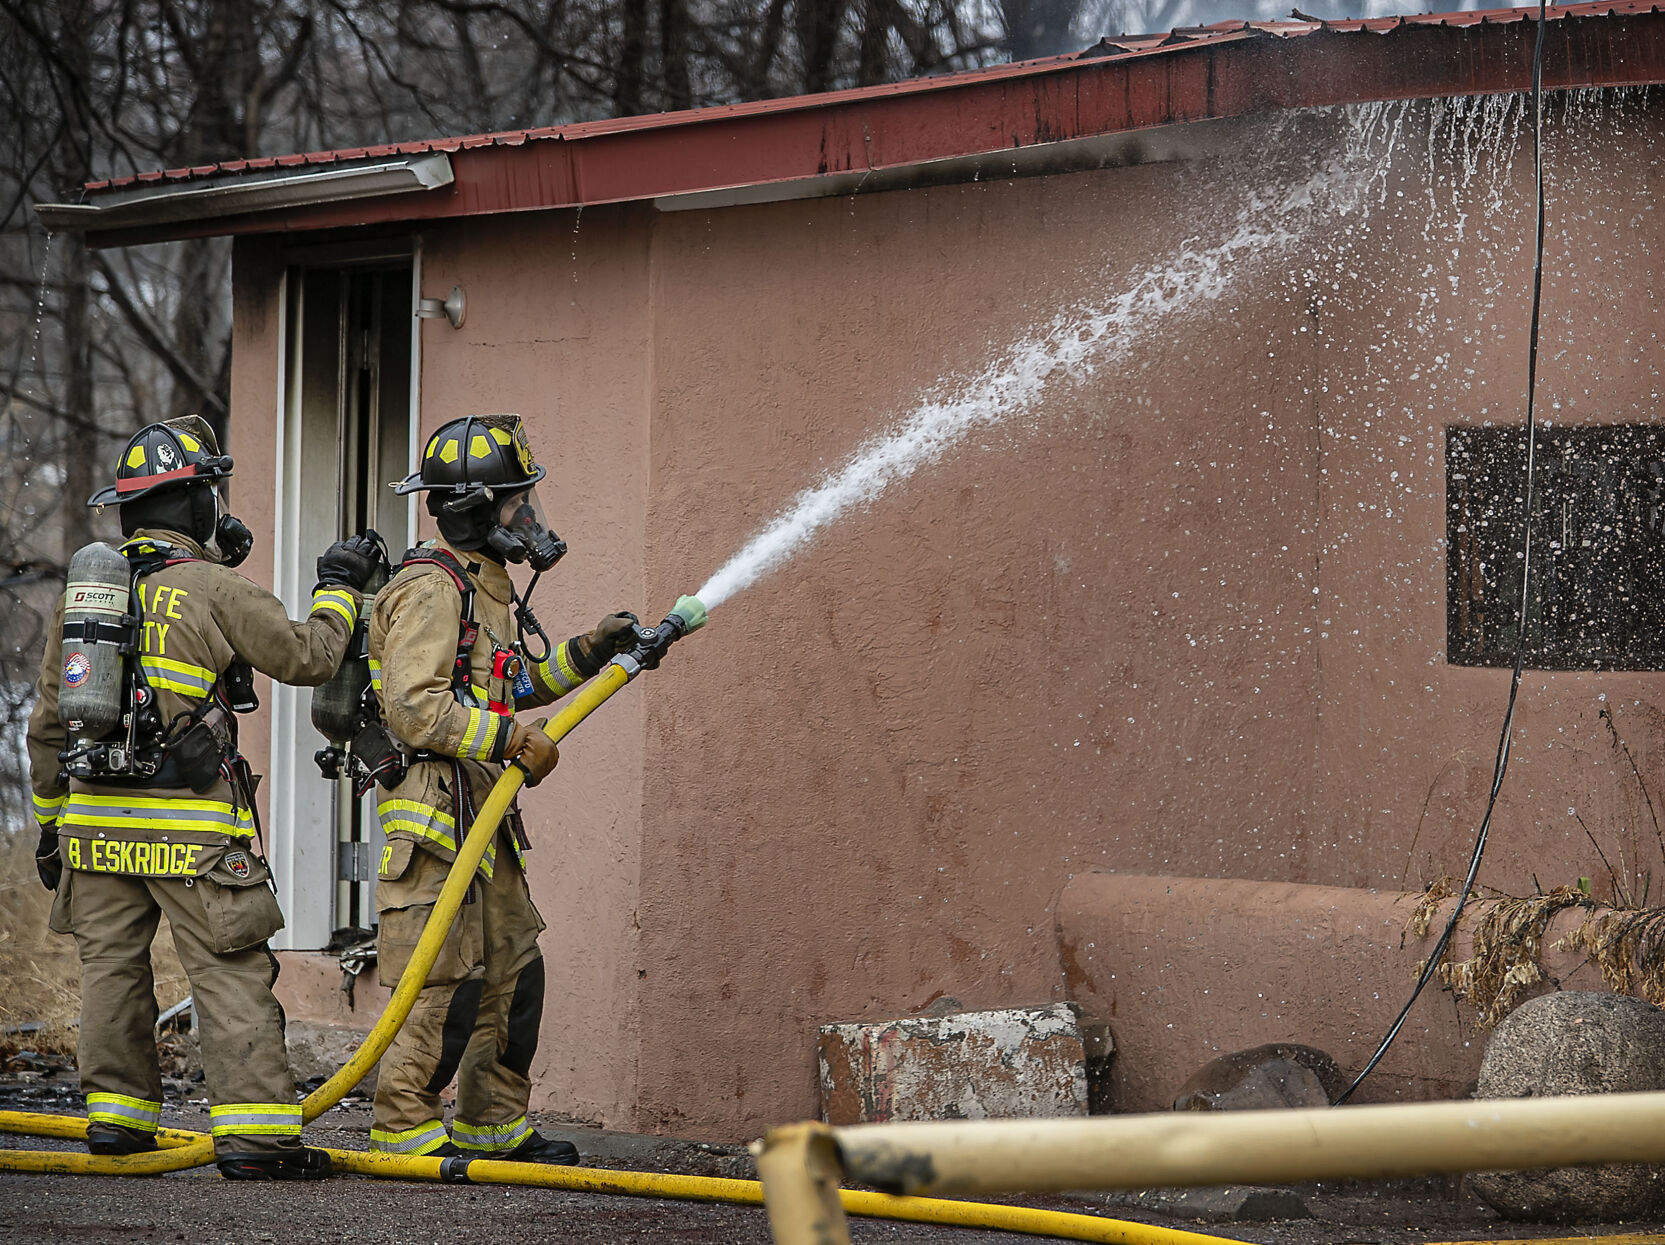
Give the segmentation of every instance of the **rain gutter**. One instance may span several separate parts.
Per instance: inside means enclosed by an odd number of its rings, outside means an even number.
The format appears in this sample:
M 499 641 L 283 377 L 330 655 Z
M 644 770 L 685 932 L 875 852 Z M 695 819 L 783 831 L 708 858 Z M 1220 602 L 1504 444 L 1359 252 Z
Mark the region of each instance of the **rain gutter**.
M 140 230 L 189 222 L 219 221 L 224 218 L 428 191 L 451 185 L 455 180 L 449 156 L 439 151 L 406 158 L 244 175 L 228 175 L 204 181 L 172 185 L 149 184 L 99 195 L 94 202 L 38 204 L 35 209 L 46 228 L 56 231 Z

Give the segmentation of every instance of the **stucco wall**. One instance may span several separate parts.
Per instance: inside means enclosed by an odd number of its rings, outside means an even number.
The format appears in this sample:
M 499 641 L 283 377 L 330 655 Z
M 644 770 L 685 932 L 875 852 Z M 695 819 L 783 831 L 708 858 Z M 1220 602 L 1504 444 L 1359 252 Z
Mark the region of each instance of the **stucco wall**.
M 528 798 L 551 985 L 537 1103 L 616 1126 L 738 1137 L 814 1109 L 814 1026 L 906 1014 L 945 994 L 975 1008 L 1067 997 L 1053 920 L 1070 877 L 1091 870 L 1396 889 L 1460 872 L 1489 778 L 1508 673 L 1446 666 L 1443 427 L 1521 418 L 1530 255 L 1528 134 L 1478 105 L 1432 130 L 1426 105 L 1241 126 L 1237 158 L 708 211 L 601 208 L 435 227 L 424 235 L 425 292 L 466 286 L 468 324 L 424 328 L 423 422 L 471 410 L 521 409 L 560 480 L 553 509 L 573 552 L 552 577 L 542 615 L 562 635 L 621 603 L 654 618 L 863 440 L 1065 319 L 1145 288 L 1125 318 L 1138 330 L 1018 416 L 984 428 L 822 535 L 799 559 L 713 612 L 713 622 L 572 737 L 556 780 Z M 1545 285 L 1543 412 L 1558 422 L 1652 419 L 1657 386 L 1658 116 L 1635 101 L 1556 117 Z M 1606 711 L 1647 777 L 1662 748 L 1661 675 L 1531 674 L 1484 882 L 1512 891 L 1606 874 L 1569 807 L 1631 868 L 1665 869 L 1640 790 L 1600 713 Z M 1199 1025 L 1178 1037 L 1204 1061 L 1233 1038 Z M 1391 140 L 1396 162 L 1347 157 Z M 1312 965 L 1266 963 L 1273 980 Z
M 1234 252 L 1221 297 L 1152 323 L 1127 352 L 1075 386 L 1054 386 L 1031 417 L 982 433 L 827 533 L 800 559 L 722 609 L 651 686 L 643 874 L 643 1015 L 666 1018 L 643 1035 L 642 1123 L 741 1132 L 814 1109 L 808 1037 L 816 1023 L 903 1014 L 947 993 L 969 1008 L 1039 1001 L 1066 993 L 1051 925 L 1057 894 L 1074 872 L 1096 869 L 1411 889 L 1462 868 L 1489 778 L 1508 675 L 1444 664 L 1443 425 L 1521 418 L 1531 227 L 1523 131 L 1484 152 L 1482 105 L 1431 134 L 1426 108 L 1244 131 L 1243 158 L 1220 166 L 1168 166 L 660 218 L 655 243 L 657 400 L 651 582 L 663 593 L 694 584 L 779 505 L 912 405 L 939 375 L 974 372 L 1065 307 L 1103 303 L 1140 274 L 1258 222 L 1373 125 L 1376 150 L 1393 124 L 1400 159 L 1341 171 L 1352 206 L 1287 221 L 1295 239 Z M 1554 421 L 1651 419 L 1657 385 L 1655 121 L 1631 112 L 1556 116 L 1542 390 Z M 1523 692 L 1518 749 L 1483 880 L 1516 893 L 1586 875 L 1610 883 L 1570 809 L 1658 877 L 1664 861 L 1636 781 L 1597 714 L 1607 707 L 1645 775 L 1660 752 L 1659 675 L 1532 674 Z M 1232 1034 L 1186 1033 L 1202 1063 Z M 1295 980 L 1312 965 L 1283 957 L 1266 971 Z M 1400 975 L 1368 986 L 1389 996 L 1407 988 Z
M 469 315 L 461 330 L 428 320 L 423 337 L 421 410 L 425 429 L 470 411 L 519 411 L 527 418 L 532 444 L 552 476 L 539 492 L 570 552 L 546 578 L 534 601 L 540 620 L 556 641 L 588 628 L 611 609 L 636 609 L 643 595 L 649 474 L 647 407 L 652 359 L 648 232 L 638 211 L 623 210 L 586 219 L 575 232 L 573 217 L 512 217 L 434 232 L 423 239 L 423 288 L 441 293 L 460 283 L 469 293 Z M 533 849 L 528 868 L 535 900 L 551 929 L 543 937 L 548 992 L 542 1042 L 532 1070 L 540 1105 L 585 1122 L 629 1120 L 636 1093 L 638 875 L 643 823 L 643 700 L 624 695 L 564 744 L 558 776 L 522 799 Z

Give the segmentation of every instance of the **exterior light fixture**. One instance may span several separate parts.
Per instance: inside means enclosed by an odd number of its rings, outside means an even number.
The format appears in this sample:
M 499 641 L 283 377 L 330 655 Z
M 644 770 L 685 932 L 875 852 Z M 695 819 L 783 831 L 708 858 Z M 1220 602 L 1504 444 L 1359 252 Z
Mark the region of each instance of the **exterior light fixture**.
M 396 159 L 310 167 L 303 171 L 280 169 L 264 175 L 242 173 L 163 184 L 151 183 L 95 196 L 93 203 L 37 204 L 35 210 L 49 230 L 75 232 L 145 226 L 211 219 L 437 189 L 452 184 L 454 177 L 448 156 L 440 151 Z
M 464 289 L 459 285 L 455 285 L 444 300 L 433 298 L 419 298 L 415 312 L 416 318 L 445 318 L 454 329 L 461 327 L 466 317 L 466 299 Z

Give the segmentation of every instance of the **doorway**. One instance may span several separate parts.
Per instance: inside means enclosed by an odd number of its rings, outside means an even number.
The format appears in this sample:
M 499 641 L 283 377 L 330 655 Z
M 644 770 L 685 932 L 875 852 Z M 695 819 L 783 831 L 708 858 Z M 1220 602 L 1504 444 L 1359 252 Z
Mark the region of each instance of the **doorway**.
M 417 262 L 408 251 L 292 265 L 286 271 L 276 555 L 278 593 L 297 617 L 308 609 L 316 557 L 330 542 L 371 529 L 383 536 L 394 563 L 414 541 L 414 506 L 389 488 L 412 468 L 417 434 L 415 281 Z M 342 948 L 364 940 L 375 925 L 375 864 L 383 841 L 375 811 L 375 790 L 355 799 L 348 778 L 326 781 L 313 758 L 327 742 L 310 721 L 311 690 L 273 686 L 270 857 L 288 927 L 275 942 L 286 949 Z

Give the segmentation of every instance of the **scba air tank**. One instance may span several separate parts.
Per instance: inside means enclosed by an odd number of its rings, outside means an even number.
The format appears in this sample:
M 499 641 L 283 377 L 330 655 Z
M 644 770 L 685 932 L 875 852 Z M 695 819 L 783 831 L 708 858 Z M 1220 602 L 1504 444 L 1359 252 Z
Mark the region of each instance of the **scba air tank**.
M 384 563 L 373 571 L 362 592 L 361 610 L 342 662 L 337 671 L 327 682 L 313 690 L 310 713 L 312 724 L 337 750 L 346 748 L 362 724 L 359 717 L 366 690 L 371 686 L 369 667 L 368 630 L 376 593 L 388 583 L 388 570 Z
M 64 600 L 59 707 L 60 720 L 73 738 L 97 741 L 120 726 L 125 708 L 122 695 L 124 647 L 130 642 L 129 599 L 131 568 L 126 558 L 106 543 L 92 543 L 77 551 L 69 562 Z

